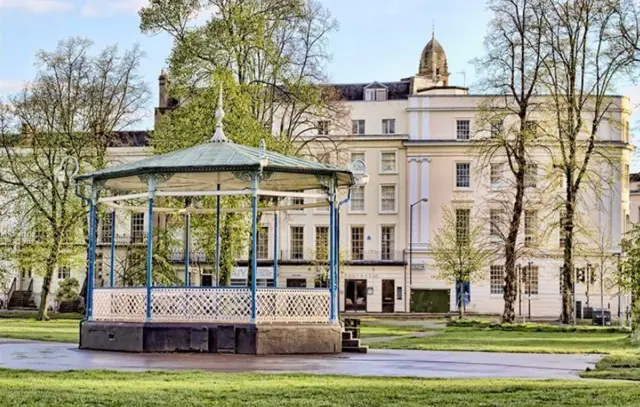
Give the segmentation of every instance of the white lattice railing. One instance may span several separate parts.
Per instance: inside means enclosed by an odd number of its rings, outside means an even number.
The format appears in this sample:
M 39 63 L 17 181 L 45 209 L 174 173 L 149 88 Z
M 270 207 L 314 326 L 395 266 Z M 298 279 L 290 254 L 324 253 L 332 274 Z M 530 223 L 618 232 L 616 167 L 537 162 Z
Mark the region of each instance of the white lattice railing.
M 102 288 L 98 289 L 93 289 L 93 317 L 95 320 L 110 321 L 117 321 L 140 322 L 144 321 L 146 314 L 146 302 L 147 292 L 146 288 L 114 288 L 106 289 Z
M 251 290 L 247 288 L 152 288 L 151 293 L 151 320 L 158 322 L 205 322 L 248 323 L 251 319 Z M 325 323 L 329 321 L 330 292 L 326 289 L 258 288 L 256 294 L 257 323 Z M 95 320 L 144 322 L 146 314 L 146 288 L 102 288 L 93 290 L 93 316 Z

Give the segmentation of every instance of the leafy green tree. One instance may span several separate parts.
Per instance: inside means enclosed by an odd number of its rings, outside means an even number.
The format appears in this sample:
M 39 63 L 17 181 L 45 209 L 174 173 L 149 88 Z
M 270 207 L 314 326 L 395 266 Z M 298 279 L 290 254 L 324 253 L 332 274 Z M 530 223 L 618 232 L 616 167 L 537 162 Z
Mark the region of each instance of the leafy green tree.
M 462 287 L 464 283 L 468 283 L 481 279 L 486 276 L 485 270 L 496 249 L 490 243 L 487 231 L 484 224 L 474 219 L 471 215 L 471 209 L 460 209 L 465 213 L 457 212 L 448 207 L 442 207 L 442 225 L 436 233 L 429 246 L 435 265 L 438 270 L 438 278 L 457 284 L 459 296 L 457 300 L 458 304 L 459 316 L 463 318 L 464 310 L 462 297 L 463 293 Z
M 87 204 L 75 196 L 73 178 L 74 166 L 71 162 L 77 162 L 79 171 L 103 167 L 107 163 L 106 147 L 127 142 L 116 132 L 140 120 L 139 110 L 146 102 L 149 91 L 136 73 L 142 53 L 136 48 L 120 56 L 116 47 L 108 47 L 95 55 L 91 53 L 92 42 L 84 39 L 72 38 L 58 44 L 54 51 L 37 51 L 36 64 L 39 69 L 34 80 L 0 106 L 0 166 L 3 170 L 0 176 L 0 191 L 2 211 L 10 219 L 18 220 L 16 231 L 31 233 L 24 245 L 16 246 L 18 251 L 11 256 L 34 265 L 38 274 L 43 275 L 38 318 L 46 319 L 52 277 L 55 269 L 71 259 L 76 245 L 82 246 L 82 235 L 88 241 Z
M 635 343 L 640 343 L 640 226 L 634 225 L 632 229 L 621 243 L 622 248 L 626 256 L 621 263 L 621 267 L 618 271 L 619 275 L 617 281 L 622 287 L 631 293 L 631 313 L 632 337 Z
M 325 161 L 329 156 L 337 157 L 339 147 L 335 139 L 317 133 L 319 119 L 330 120 L 337 129 L 344 125 L 346 115 L 336 93 L 329 87 L 320 85 L 326 80 L 323 70 L 329 56 L 326 48 L 328 34 L 338 28 L 328 11 L 315 1 L 284 0 L 152 0 L 149 6 L 140 11 L 142 33 L 150 34 L 167 33 L 175 40 L 169 59 L 169 95 L 178 103 L 169 113 L 158 119 L 151 143 L 157 153 L 162 153 L 206 142 L 214 132 L 215 122 L 213 114 L 217 106 L 220 87 L 224 89 L 225 133 L 231 141 L 255 147 L 264 139 L 268 149 L 285 154 L 311 156 Z M 237 258 L 245 250 L 249 232 L 248 215 L 241 213 L 226 213 L 221 216 L 221 258 L 220 283 L 228 284 Z M 192 227 L 195 243 L 213 259 L 215 251 L 215 216 L 193 216 Z M 222 207 L 235 207 L 248 204 L 247 197 L 223 197 Z M 203 24 L 197 25 L 193 18 L 206 7 L 216 9 L 215 14 Z M 215 208 L 215 199 L 193 199 L 191 205 L 203 208 Z

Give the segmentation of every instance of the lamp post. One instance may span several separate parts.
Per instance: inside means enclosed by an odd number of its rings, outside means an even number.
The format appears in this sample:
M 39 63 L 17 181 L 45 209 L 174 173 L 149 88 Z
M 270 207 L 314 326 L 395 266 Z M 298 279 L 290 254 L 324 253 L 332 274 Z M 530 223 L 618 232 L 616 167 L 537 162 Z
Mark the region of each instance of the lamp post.
M 410 300 L 412 281 L 412 269 L 413 247 L 413 207 L 423 202 L 428 202 L 428 198 L 425 197 L 411 204 L 410 205 L 410 222 L 409 235 L 410 233 L 409 240 L 409 286 L 405 293 L 406 298 L 409 298 L 409 306 L 411 300 Z

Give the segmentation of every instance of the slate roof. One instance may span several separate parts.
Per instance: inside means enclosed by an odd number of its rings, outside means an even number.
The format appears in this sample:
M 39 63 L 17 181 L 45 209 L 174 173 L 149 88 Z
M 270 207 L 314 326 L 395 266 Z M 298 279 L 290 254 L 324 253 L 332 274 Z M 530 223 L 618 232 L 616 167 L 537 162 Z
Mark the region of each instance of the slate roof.
M 361 83 L 357 84 L 332 84 L 328 85 L 337 90 L 340 94 L 343 100 L 349 101 L 364 100 L 364 89 L 372 83 Z M 410 81 L 398 81 L 396 82 L 380 82 L 380 84 L 386 86 L 388 89 L 388 100 L 395 100 L 408 99 L 408 95 L 410 94 Z

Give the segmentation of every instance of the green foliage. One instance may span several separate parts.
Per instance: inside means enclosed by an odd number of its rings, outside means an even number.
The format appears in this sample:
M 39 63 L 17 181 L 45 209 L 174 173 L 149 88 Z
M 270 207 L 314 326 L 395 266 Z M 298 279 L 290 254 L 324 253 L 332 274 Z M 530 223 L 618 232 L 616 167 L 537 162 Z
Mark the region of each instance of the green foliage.
M 79 298 L 78 291 L 80 289 L 80 285 L 78 281 L 74 278 L 67 278 L 60 282 L 58 291 L 56 293 L 56 300 L 60 302 L 63 301 L 75 301 Z
M 536 323 L 513 323 L 499 323 L 485 320 L 465 319 L 452 320 L 447 322 L 447 326 L 454 327 L 476 328 L 496 330 L 507 331 L 530 332 L 578 332 L 615 333 L 630 333 L 629 328 L 612 326 L 606 327 L 587 325 L 556 325 Z
M 640 354 L 616 354 L 606 356 L 597 363 L 595 371 L 589 369 L 585 372 L 582 372 L 580 376 L 584 378 L 622 380 L 629 380 L 640 381 Z
M 632 302 L 631 306 L 632 316 L 632 325 L 636 338 L 640 333 L 640 226 L 636 224 L 631 231 L 627 233 L 627 237 L 622 240 L 621 245 L 622 249 L 626 255 L 619 271 L 617 280 L 621 287 L 631 292 Z

